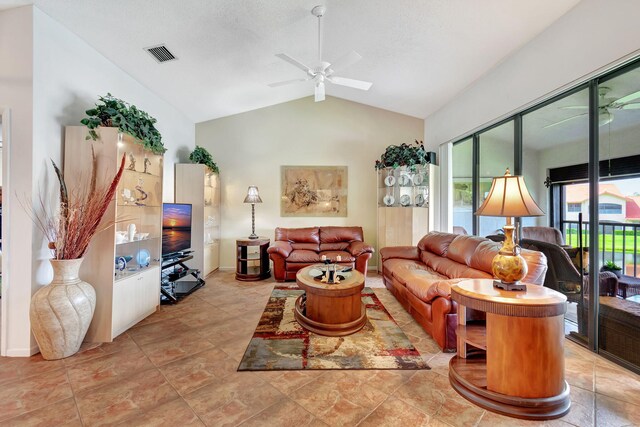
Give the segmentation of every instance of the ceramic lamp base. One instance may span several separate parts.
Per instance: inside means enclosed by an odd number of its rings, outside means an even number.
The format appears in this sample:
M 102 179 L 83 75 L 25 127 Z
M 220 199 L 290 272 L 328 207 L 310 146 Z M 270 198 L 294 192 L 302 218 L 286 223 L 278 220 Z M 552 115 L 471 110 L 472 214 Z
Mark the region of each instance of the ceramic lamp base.
M 522 283 L 518 282 L 510 283 L 504 283 L 498 280 L 494 280 L 493 285 L 495 286 L 494 287 L 509 291 L 526 291 L 526 285 Z

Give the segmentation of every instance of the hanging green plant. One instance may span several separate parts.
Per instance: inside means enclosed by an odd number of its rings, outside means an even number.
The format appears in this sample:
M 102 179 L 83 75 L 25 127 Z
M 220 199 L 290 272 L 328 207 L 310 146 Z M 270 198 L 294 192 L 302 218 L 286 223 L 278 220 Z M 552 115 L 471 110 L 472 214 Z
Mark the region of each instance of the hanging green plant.
M 403 143 L 399 146 L 395 145 L 389 145 L 381 156 L 380 160 L 376 160 L 375 167 L 377 169 L 382 169 L 386 167 L 396 168 L 402 166 L 424 165 L 429 163 L 427 153 L 424 148 L 423 142 L 415 140 L 415 145 L 411 144 Z
M 219 169 L 215 162 L 214 162 L 212 157 L 210 153 L 204 148 L 196 145 L 195 149 L 193 151 L 190 155 L 189 158 L 192 163 L 201 164 L 207 166 L 210 171 L 214 173 L 219 173 Z
M 110 127 L 117 127 L 119 131 L 130 135 L 141 142 L 144 147 L 156 154 L 163 154 L 166 150 L 162 142 L 160 133 L 154 126 L 157 120 L 135 106 L 112 96 L 109 92 L 107 95 L 99 97 L 99 102 L 95 104 L 95 108 L 90 109 L 86 111 L 88 117 L 81 120 L 81 123 L 89 128 L 89 135 L 87 139 L 97 140 L 99 137 L 96 130 L 99 126 Z

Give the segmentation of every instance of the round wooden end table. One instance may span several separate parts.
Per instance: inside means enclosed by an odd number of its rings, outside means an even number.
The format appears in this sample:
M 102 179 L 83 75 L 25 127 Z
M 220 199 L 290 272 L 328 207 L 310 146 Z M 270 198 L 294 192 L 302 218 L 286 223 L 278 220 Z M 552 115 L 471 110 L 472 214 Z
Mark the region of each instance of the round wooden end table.
M 458 355 L 450 360 L 449 380 L 453 388 L 468 400 L 488 410 L 517 418 L 539 420 L 559 418 L 568 413 L 571 405 L 570 390 L 564 376 L 564 314 L 566 310 L 566 296 L 543 286 L 526 284 L 526 291 L 507 291 L 493 287 L 492 279 L 472 279 L 461 282 L 451 287 L 451 299 L 458 303 L 458 320 L 457 335 Z M 466 320 L 469 309 L 486 313 L 486 322 Z M 476 314 L 468 319 L 478 319 Z
M 314 269 L 324 268 L 324 265 L 312 265 L 299 270 L 296 275 L 296 281 L 298 286 L 306 292 L 296 300 L 295 311 L 295 319 L 306 329 L 315 333 L 327 336 L 342 336 L 349 335 L 358 331 L 366 324 L 367 319 L 365 306 L 361 300 L 361 292 L 364 287 L 364 275 L 356 270 L 342 273 L 345 278 L 338 284 L 328 284 L 315 279 L 309 272 Z
M 270 243 L 270 239 L 266 237 L 259 237 L 255 239 L 243 238 L 236 240 L 236 250 L 237 254 L 236 271 L 236 280 L 243 281 L 256 281 L 265 279 L 271 277 L 269 258 L 267 251 Z

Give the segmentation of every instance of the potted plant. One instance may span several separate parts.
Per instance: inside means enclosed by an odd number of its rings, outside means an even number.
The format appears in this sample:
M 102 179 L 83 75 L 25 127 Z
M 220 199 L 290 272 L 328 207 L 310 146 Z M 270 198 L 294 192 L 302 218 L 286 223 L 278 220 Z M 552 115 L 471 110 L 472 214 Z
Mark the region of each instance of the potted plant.
M 219 173 L 219 169 L 212 157 L 210 153 L 204 148 L 197 145 L 193 151 L 190 155 L 189 158 L 192 163 L 201 164 L 205 165 L 212 173 Z
M 381 169 L 389 167 L 394 168 L 405 166 L 412 168 L 418 165 L 424 165 L 429 163 L 427 152 L 425 151 L 423 142 L 415 140 L 414 144 L 403 143 L 400 145 L 391 145 L 387 147 L 379 160 L 376 160 L 375 167 L 377 169 Z
M 622 267 L 619 266 L 612 261 L 607 261 L 604 265 L 601 270 L 604 271 L 610 271 L 614 273 L 617 277 L 621 277 L 622 271 Z
M 84 188 L 68 189 L 60 169 L 52 162 L 60 186 L 59 199 L 56 207 L 52 212 L 41 199 L 41 212 L 32 214 L 34 221 L 49 241 L 48 247 L 52 252 L 51 263 L 54 275 L 51 284 L 42 287 L 32 296 L 30 308 L 31 327 L 44 359 L 53 360 L 71 356 L 78 351 L 91 322 L 96 304 L 96 293 L 92 286 L 78 278 L 79 268 L 93 236 L 106 226 L 101 220 L 113 200 L 125 165 L 125 156 L 123 156 L 119 169 L 110 184 L 97 184 L 97 161 L 94 153 L 91 177 Z M 105 262 L 113 262 L 113 258 L 105 257 Z
M 135 105 L 131 105 L 126 102 L 114 97 L 109 92 L 107 95 L 99 97 L 99 102 L 95 104 L 95 107 L 85 111 L 88 117 L 81 120 L 81 123 L 89 128 L 89 135 L 87 139 L 97 140 L 99 136 L 96 130 L 99 126 L 110 127 L 117 127 L 119 131 L 132 136 L 144 146 L 155 154 L 163 154 L 166 150 L 162 142 L 161 133 L 154 127 L 157 120 L 142 110 L 138 109 Z

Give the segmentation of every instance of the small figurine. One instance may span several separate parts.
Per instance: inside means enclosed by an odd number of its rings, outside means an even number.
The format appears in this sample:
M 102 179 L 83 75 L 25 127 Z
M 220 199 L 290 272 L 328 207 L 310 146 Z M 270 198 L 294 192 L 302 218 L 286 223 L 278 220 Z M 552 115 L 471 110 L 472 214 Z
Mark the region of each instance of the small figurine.
M 135 186 L 135 189 L 140 192 L 141 196 L 135 199 L 135 204 L 138 206 L 144 206 L 146 205 L 143 201 L 148 198 L 148 194 L 142 189 L 143 180 L 141 179 L 138 180 L 138 185 Z
M 143 173 L 147 174 L 151 174 L 149 173 L 147 168 L 151 165 L 151 162 L 149 158 L 146 157 L 145 156 L 143 166 L 144 164 L 144 169 Z
M 135 167 L 136 162 L 135 158 L 133 154 L 134 153 L 129 153 L 129 157 L 130 163 L 128 167 L 128 170 L 135 171 L 136 169 L 136 165 Z

